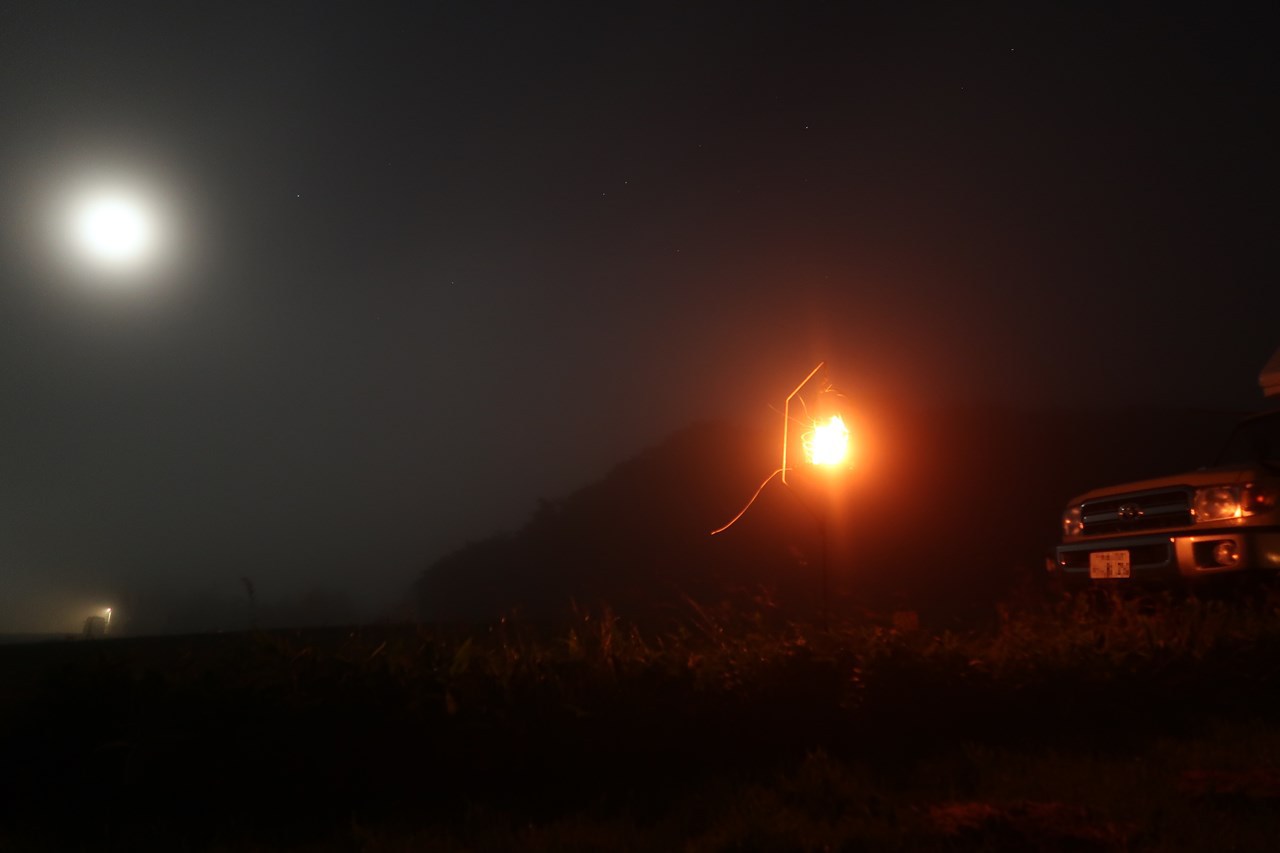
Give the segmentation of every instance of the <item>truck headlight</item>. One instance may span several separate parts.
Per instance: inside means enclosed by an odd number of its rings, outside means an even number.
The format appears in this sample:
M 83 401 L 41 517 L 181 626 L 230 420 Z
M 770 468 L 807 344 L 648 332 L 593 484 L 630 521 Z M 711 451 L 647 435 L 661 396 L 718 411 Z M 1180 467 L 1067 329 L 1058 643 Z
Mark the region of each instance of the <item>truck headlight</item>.
M 1195 490 L 1192 503 L 1194 520 L 1198 523 L 1243 517 L 1244 513 L 1241 498 L 1241 489 L 1237 486 L 1214 486 Z
M 1078 505 L 1074 505 L 1067 508 L 1062 515 L 1062 524 L 1064 536 L 1075 536 L 1080 534 L 1083 526 L 1082 515 L 1082 507 Z

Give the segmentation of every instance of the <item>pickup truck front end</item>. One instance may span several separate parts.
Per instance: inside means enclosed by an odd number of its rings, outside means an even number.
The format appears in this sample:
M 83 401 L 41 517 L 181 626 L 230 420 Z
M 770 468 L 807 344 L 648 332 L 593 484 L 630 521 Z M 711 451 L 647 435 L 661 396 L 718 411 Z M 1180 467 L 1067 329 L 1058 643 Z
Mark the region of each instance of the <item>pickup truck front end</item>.
M 1062 515 L 1062 540 L 1055 550 L 1054 572 L 1070 584 L 1126 583 L 1163 585 L 1178 581 L 1255 572 L 1280 574 L 1280 410 L 1248 418 L 1239 425 L 1214 466 L 1188 473 L 1094 490 L 1070 500 Z

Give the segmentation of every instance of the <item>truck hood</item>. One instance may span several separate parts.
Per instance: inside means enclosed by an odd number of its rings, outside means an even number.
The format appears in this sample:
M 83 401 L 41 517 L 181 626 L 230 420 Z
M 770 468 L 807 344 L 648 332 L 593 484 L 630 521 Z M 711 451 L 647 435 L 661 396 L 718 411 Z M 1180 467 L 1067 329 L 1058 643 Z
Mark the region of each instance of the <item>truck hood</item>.
M 1069 506 L 1091 500 L 1129 493 L 1160 490 L 1181 486 L 1193 488 L 1218 485 L 1244 484 L 1271 478 L 1268 474 L 1252 467 L 1224 466 L 1203 469 L 1161 477 L 1102 487 L 1076 496 L 1069 501 Z

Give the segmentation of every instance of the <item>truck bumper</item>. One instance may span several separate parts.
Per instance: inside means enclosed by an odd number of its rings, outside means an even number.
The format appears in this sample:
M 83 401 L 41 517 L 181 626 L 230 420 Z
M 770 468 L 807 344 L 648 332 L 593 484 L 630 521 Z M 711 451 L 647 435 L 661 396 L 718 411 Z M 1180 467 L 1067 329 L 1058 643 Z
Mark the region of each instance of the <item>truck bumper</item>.
M 1280 528 L 1235 528 L 1199 531 L 1192 535 L 1173 533 L 1112 537 L 1066 542 L 1056 547 L 1055 571 L 1067 582 L 1096 583 L 1160 583 L 1261 570 L 1275 573 L 1280 572 Z M 1114 552 L 1127 551 L 1130 570 L 1129 578 L 1091 578 L 1091 555 L 1097 552 Z

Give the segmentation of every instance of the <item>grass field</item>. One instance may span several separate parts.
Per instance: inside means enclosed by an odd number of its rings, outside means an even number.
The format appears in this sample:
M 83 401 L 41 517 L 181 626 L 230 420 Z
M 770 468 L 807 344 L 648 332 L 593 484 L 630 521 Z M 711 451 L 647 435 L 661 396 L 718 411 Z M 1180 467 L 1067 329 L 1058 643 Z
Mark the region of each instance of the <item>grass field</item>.
M 930 630 L 908 612 L 837 619 L 824 627 L 790 621 L 774 612 L 688 606 L 681 617 L 653 626 L 627 625 L 604 608 L 559 624 L 500 623 L 484 626 L 410 626 L 53 643 L 0 647 L 0 760 L 0 850 L 928 850 L 1270 850 L 1280 828 L 1280 598 L 1257 595 L 1241 601 L 1069 599 L 1005 608 L 988 624 L 963 630 Z

